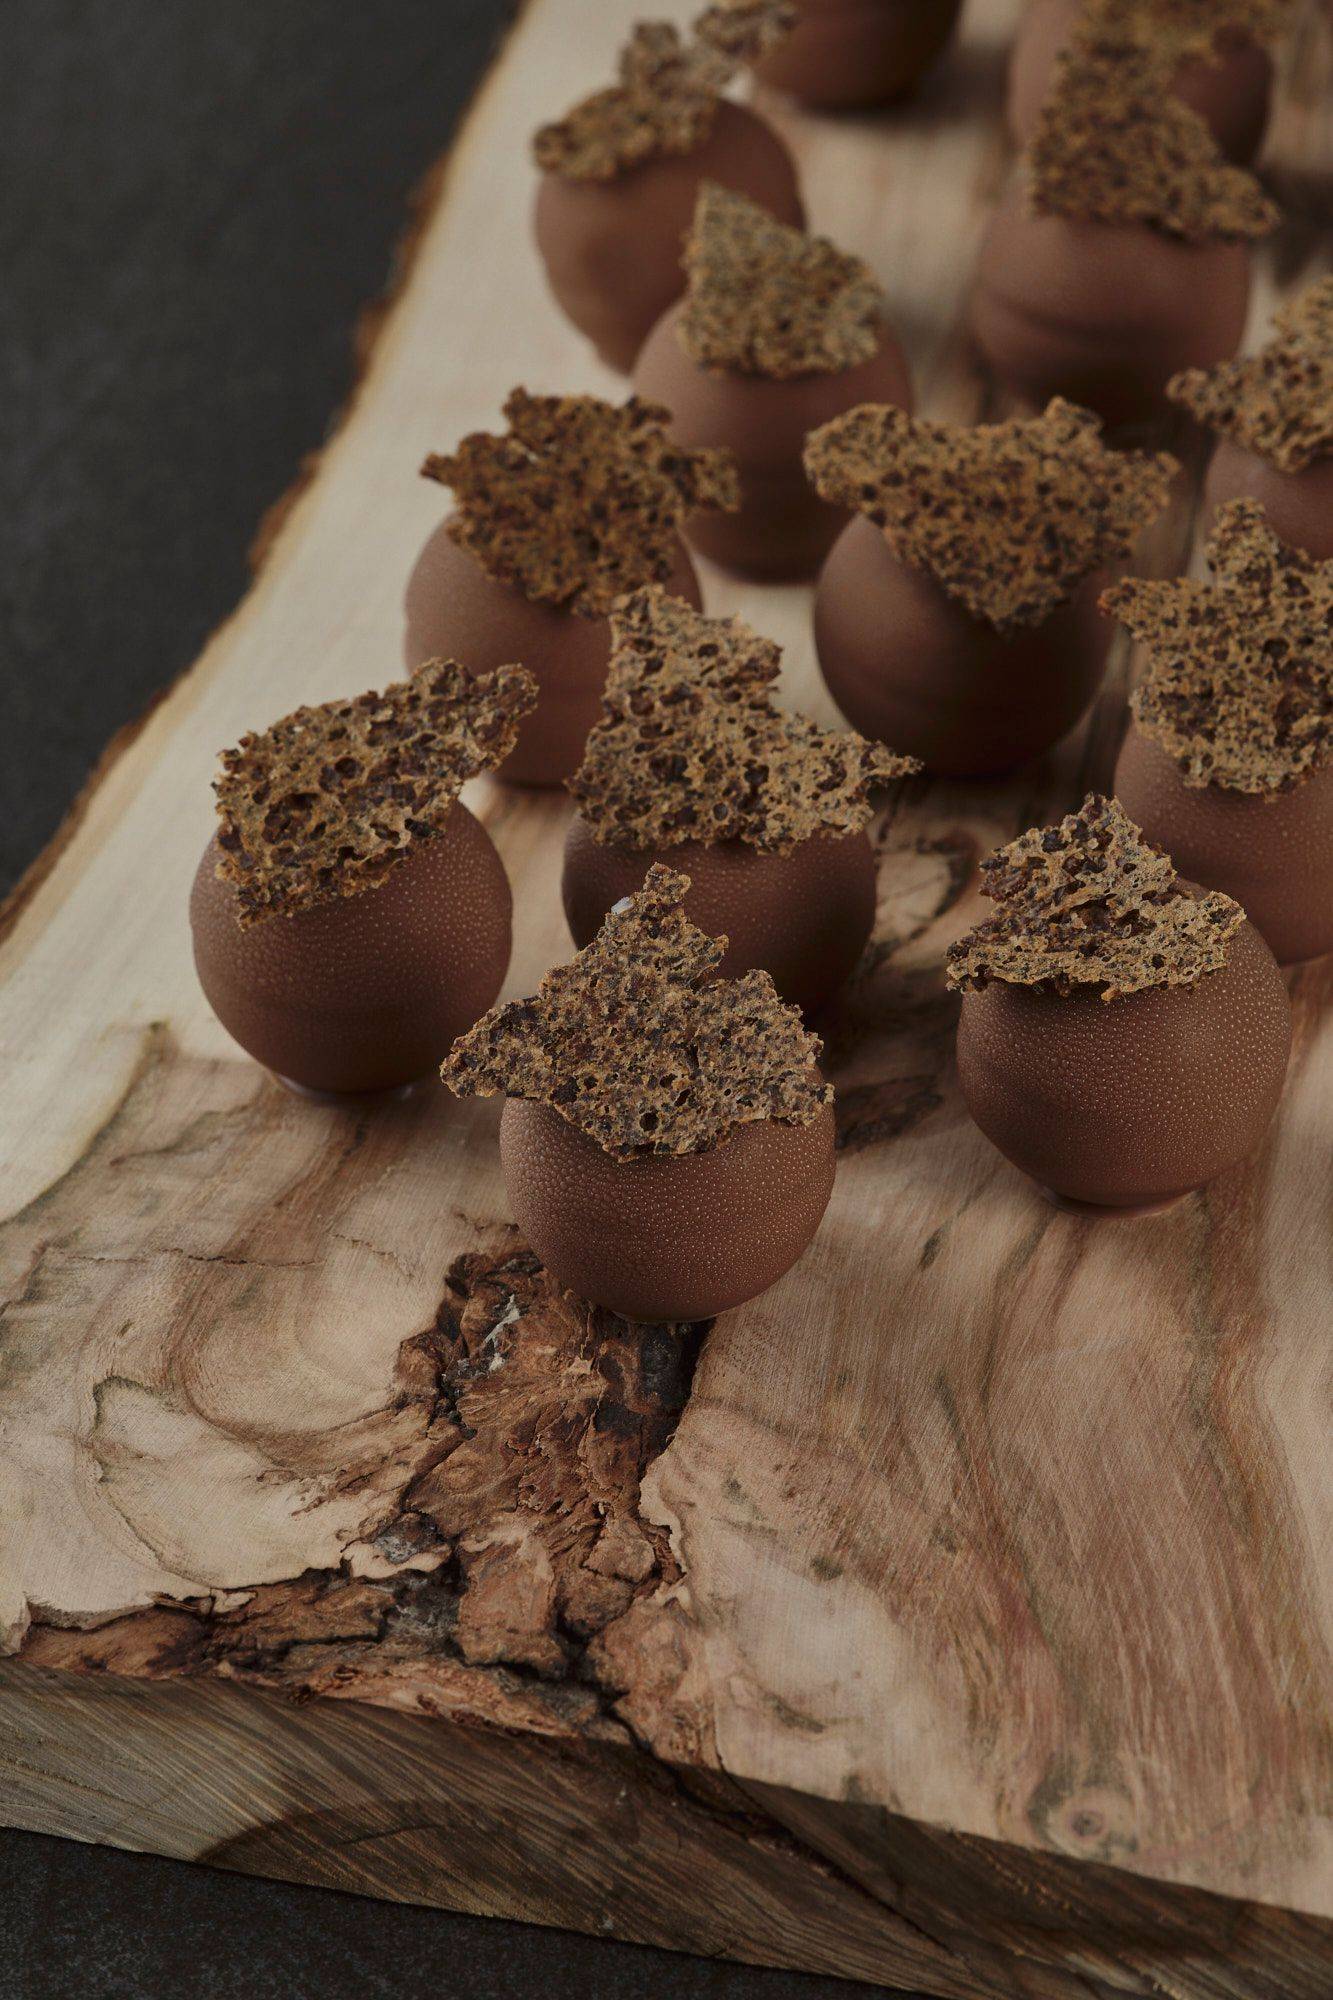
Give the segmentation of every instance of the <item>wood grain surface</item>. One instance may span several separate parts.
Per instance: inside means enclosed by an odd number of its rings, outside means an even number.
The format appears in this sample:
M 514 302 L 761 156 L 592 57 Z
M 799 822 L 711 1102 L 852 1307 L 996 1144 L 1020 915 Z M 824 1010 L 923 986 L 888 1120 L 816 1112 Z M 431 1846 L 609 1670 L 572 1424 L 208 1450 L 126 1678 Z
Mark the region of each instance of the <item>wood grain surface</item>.
M 494 1146 L 498 1109 L 431 1090 L 373 1116 L 297 1102 L 239 1055 L 196 988 L 185 915 L 217 749 L 295 705 L 380 684 L 400 672 L 401 587 L 442 502 L 415 468 L 470 427 L 492 427 L 510 386 L 619 392 L 547 302 L 528 234 L 530 128 L 605 73 L 635 9 L 630 0 L 531 0 L 431 196 L 405 287 L 378 327 L 357 400 L 316 471 L 271 529 L 256 587 L 173 694 L 105 760 L 74 821 L 8 909 L 0 952 L 0 1216 L 0 1813 L 8 1822 L 460 1908 L 492 1910 L 962 1996 L 1324 1999 L 1333 1988 L 1333 1484 L 1328 1447 L 1333 1271 L 1333 969 L 1292 974 L 1297 1041 L 1285 1103 L 1262 1157 L 1160 1219 L 1093 1224 L 1049 1209 L 970 1126 L 955 1087 L 942 949 L 976 914 L 976 861 L 999 840 L 1070 805 L 1111 767 L 1132 660 L 1118 643 L 1098 710 L 1046 763 L 1001 786 L 931 785 L 879 830 L 881 901 L 875 941 L 828 1035 L 843 1147 L 833 1207 L 808 1257 L 766 1297 L 708 1328 L 634 1328 L 560 1295 L 509 1227 Z M 1013 5 L 971 0 L 960 42 L 916 101 L 887 117 L 825 121 L 770 107 L 798 152 L 812 217 L 882 273 L 927 414 L 969 419 L 993 410 L 961 327 L 978 234 L 1011 165 L 998 114 Z M 1289 220 L 1262 256 L 1253 319 L 1328 264 L 1333 155 L 1333 24 L 1310 4 L 1286 54 L 1267 168 Z M 515 993 L 571 951 L 557 896 L 565 804 L 483 783 L 471 791 L 516 884 Z M 812 660 L 808 590 L 746 588 L 707 573 L 708 609 L 740 612 L 787 647 L 786 692 L 827 716 Z M 1139 563 L 1161 573 L 1190 559 L 1194 502 L 1184 490 Z

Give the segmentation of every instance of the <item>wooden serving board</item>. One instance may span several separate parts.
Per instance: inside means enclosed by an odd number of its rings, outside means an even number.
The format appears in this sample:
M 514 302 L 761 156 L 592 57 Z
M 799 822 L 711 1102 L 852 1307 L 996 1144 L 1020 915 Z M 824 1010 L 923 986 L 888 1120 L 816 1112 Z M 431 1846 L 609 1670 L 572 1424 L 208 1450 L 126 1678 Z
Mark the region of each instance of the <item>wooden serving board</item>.
M 1129 664 L 1119 649 L 1096 717 L 1044 765 L 1003 786 L 932 785 L 885 829 L 878 936 L 828 1040 L 843 1135 L 838 1190 L 816 1245 L 782 1285 L 709 1329 L 635 1329 L 559 1295 L 509 1227 L 496 1158 L 496 1103 L 458 1103 L 436 1088 L 372 1116 L 297 1102 L 242 1057 L 213 1020 L 193 978 L 185 913 L 217 749 L 286 710 L 396 677 L 404 577 L 442 502 L 415 473 L 424 452 L 495 421 L 510 386 L 619 392 L 548 304 L 528 235 L 530 129 L 608 71 L 635 0 L 530 0 L 428 202 L 403 286 L 378 328 L 354 407 L 280 523 L 246 602 L 157 711 L 114 744 L 61 836 L 8 907 L 0 956 L 4 1102 L 0 1205 L 0 1816 L 18 1825 L 309 1881 L 859 1977 L 963 2000 L 1324 1999 L 1333 1991 L 1333 1482 L 1328 1439 L 1333 1273 L 1333 961 L 1295 973 L 1296 1047 L 1284 1107 L 1262 1158 L 1159 1220 L 1095 1224 L 1056 1213 L 979 1137 L 958 1101 L 942 949 L 976 914 L 976 861 L 999 840 L 1067 808 L 1110 769 Z M 927 412 L 966 420 L 988 408 L 960 324 L 978 233 L 1009 165 L 999 117 L 1011 0 L 971 0 L 961 42 L 916 103 L 883 119 L 824 121 L 773 108 L 799 153 L 813 218 L 883 273 Z M 1333 32 L 1311 5 L 1288 52 L 1270 165 L 1291 221 L 1263 256 L 1254 323 L 1326 260 L 1333 161 Z M 516 885 L 515 993 L 570 951 L 557 896 L 565 802 L 482 785 L 475 794 Z M 709 609 L 740 612 L 786 644 L 791 696 L 820 710 L 805 590 L 747 590 L 708 574 Z M 1183 502 L 1144 558 L 1177 569 L 1193 531 Z

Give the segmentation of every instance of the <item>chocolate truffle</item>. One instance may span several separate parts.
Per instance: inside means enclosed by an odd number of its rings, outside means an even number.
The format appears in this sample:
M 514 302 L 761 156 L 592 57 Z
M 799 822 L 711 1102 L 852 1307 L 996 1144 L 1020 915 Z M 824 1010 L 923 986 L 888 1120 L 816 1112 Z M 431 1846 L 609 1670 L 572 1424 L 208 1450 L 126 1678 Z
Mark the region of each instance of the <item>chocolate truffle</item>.
M 682 449 L 667 438 L 668 411 L 634 397 L 619 407 L 589 396 L 533 397 L 520 387 L 506 401 L 509 435 L 471 434 L 449 455 L 428 457 L 423 473 L 454 490 L 457 508 L 429 538 L 411 574 L 406 595 L 405 651 L 409 666 L 440 653 L 454 654 L 478 670 L 520 657 L 537 680 L 538 700 L 500 774 L 510 783 L 557 786 L 577 767 L 588 730 L 598 718 L 611 642 L 606 617 L 617 596 L 654 581 L 698 606 L 699 584 L 677 531 L 690 509 L 738 505 L 739 489 L 734 467 L 724 451 Z
M 950 776 L 980 776 L 1019 766 L 1050 748 L 1086 710 L 1100 683 L 1111 629 L 1097 611 L 1101 567 L 1128 553 L 1140 532 L 1162 510 L 1177 463 L 1165 454 L 1111 452 L 1102 444 L 1099 419 L 1056 399 L 1041 417 L 970 428 L 911 418 L 895 408 L 862 407 L 836 419 L 809 439 L 806 464 L 819 493 L 861 510 L 828 556 L 815 600 L 815 636 L 820 665 L 831 694 L 858 730 L 921 759 L 928 770 Z
M 728 937 L 721 973 L 733 977 L 760 966 L 771 974 L 781 997 L 812 1013 L 830 999 L 852 973 L 871 934 L 876 905 L 876 865 L 866 828 L 872 814 L 870 787 L 895 784 L 918 766 L 850 733 L 824 732 L 808 718 L 778 709 L 772 698 L 781 650 L 737 620 L 707 619 L 656 589 L 637 593 L 612 617 L 613 651 L 602 720 L 588 738 L 584 762 L 568 786 L 582 809 L 571 822 L 565 848 L 563 899 L 575 944 L 588 945 L 610 909 L 640 884 L 651 862 L 666 861 L 690 877 L 685 912 L 703 931 Z
M 490 837 L 456 796 L 465 781 L 503 758 L 536 694 L 530 675 L 514 665 L 481 675 L 440 659 L 380 693 L 298 710 L 224 753 L 217 791 L 219 827 L 196 872 L 190 907 L 196 968 L 206 996 L 223 1025 L 249 1054 L 294 1087 L 320 1095 L 393 1090 L 427 1074 L 444 1048 L 494 1002 L 510 955 L 511 898 L 506 874 Z
M 555 1277 L 584 1298 L 634 1319 L 655 1321 L 704 1319 L 753 1297 L 781 1276 L 805 1250 L 827 1206 L 835 1175 L 832 1094 L 815 1067 L 821 1044 L 779 1000 L 769 976 L 756 970 L 735 981 L 717 976 L 726 941 L 709 939 L 681 910 L 688 879 L 656 864 L 637 893 L 615 907 L 592 945 L 546 976 L 536 997 L 494 1009 L 456 1044 L 441 1073 L 458 1094 L 507 1094 L 499 1141 L 512 1212 L 521 1231 Z
M 1165 844 L 1188 877 L 1238 898 L 1280 962 L 1298 962 L 1333 950 L 1333 560 L 1321 563 L 1286 547 L 1272 534 L 1257 503 L 1243 500 L 1223 507 L 1207 554 L 1213 580 L 1123 581 L 1107 594 L 1106 605 L 1147 647 L 1151 668 L 1130 699 L 1133 718 L 1116 771 L 1116 793 L 1150 838 Z
M 706 8 L 686 40 L 668 23 L 640 24 L 620 57 L 620 82 L 579 103 L 566 117 L 539 130 L 533 145 L 540 176 L 535 209 L 536 238 L 552 291 L 561 308 L 609 366 L 628 373 L 649 331 L 684 287 L 679 253 L 704 179 L 751 195 L 783 220 L 798 226 L 805 220 L 794 164 L 783 140 L 753 111 L 720 95 L 735 71 L 778 43 L 791 27 L 795 10 L 783 0 L 735 0 Z
M 1157 52 L 1121 49 L 1062 56 L 1023 171 L 992 217 L 982 247 L 972 304 L 972 331 L 983 356 L 1001 381 L 1036 403 L 1056 393 L 1095 410 L 1111 424 L 1137 422 L 1158 414 L 1168 379 L 1185 365 L 1210 366 L 1234 353 L 1243 335 L 1251 277 L 1248 240 L 1274 228 L 1279 213 L 1250 174 L 1224 162 L 1203 121 L 1169 92 L 1170 63 Z
M 1225 156 L 1243 164 L 1253 159 L 1262 143 L 1269 113 L 1273 71 L 1269 46 L 1278 39 L 1292 11 L 1288 0 L 1029 0 L 1014 46 L 1010 68 L 1007 112 L 1011 131 L 1020 146 L 1030 142 L 1051 86 L 1057 57 L 1074 44 L 1086 46 L 1140 44 L 1172 54 L 1169 88 L 1205 121 Z
M 758 79 L 814 109 L 859 110 L 888 105 L 908 93 L 938 57 L 954 31 L 961 9 L 961 0 L 798 0 L 798 19 L 792 32 L 754 66 Z
M 986 1137 L 1046 1191 L 1079 1208 L 1125 1213 L 1163 1206 L 1249 1158 L 1262 1142 L 1281 1094 L 1290 1047 L 1290 1007 L 1281 975 L 1264 940 L 1235 901 L 1179 880 L 1167 855 L 1146 841 L 1116 800 L 1093 796 L 1056 827 L 1032 829 L 983 863 L 984 887 L 998 913 L 949 948 L 949 983 L 963 993 L 957 1044 L 959 1081 L 969 1109 Z
M 1332 274 L 1307 289 L 1274 316 L 1274 336 L 1256 355 L 1178 374 L 1168 385 L 1168 395 L 1219 436 L 1204 488 L 1205 505 L 1216 509 L 1235 499 L 1251 498 L 1262 504 L 1270 527 L 1284 542 L 1322 560 L 1333 557 L 1333 278 Z
M 812 578 L 847 516 L 815 495 L 803 475 L 802 452 L 808 432 L 863 400 L 909 405 L 910 382 L 903 352 L 885 319 L 883 297 L 868 266 L 829 243 L 779 223 L 745 198 L 710 185 L 703 189 L 685 256 L 689 279 L 685 300 L 668 311 L 648 339 L 634 373 L 639 392 L 664 399 L 672 410 L 671 433 L 683 446 L 728 448 L 739 466 L 742 505 L 723 522 L 692 521 L 686 532 L 694 549 L 734 573 L 766 581 Z

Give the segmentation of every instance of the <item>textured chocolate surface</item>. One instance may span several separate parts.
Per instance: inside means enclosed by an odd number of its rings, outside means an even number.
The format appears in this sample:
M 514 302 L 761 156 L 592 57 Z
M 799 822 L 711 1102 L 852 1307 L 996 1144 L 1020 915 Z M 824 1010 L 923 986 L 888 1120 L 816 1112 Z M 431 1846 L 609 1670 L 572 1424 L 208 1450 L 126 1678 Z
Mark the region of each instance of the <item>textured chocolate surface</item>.
M 688 355 L 701 366 L 783 379 L 804 374 L 837 372 L 865 362 L 874 354 L 886 303 L 872 270 L 860 259 L 838 249 L 830 240 L 785 225 L 744 195 L 707 182 L 702 186 L 684 258 L 688 287 L 678 335 Z
M 569 785 L 597 841 L 646 849 L 682 843 L 740 840 L 761 851 L 782 854 L 816 834 L 846 835 L 862 830 L 872 813 L 869 791 L 921 768 L 919 763 L 849 731 L 825 731 L 807 717 L 780 709 L 773 700 L 781 649 L 737 619 L 708 619 L 657 588 L 636 593 L 612 617 L 613 648 L 601 722 L 590 734 L 582 766 Z
M 536 704 L 536 683 L 520 665 L 475 674 L 451 661 L 427 661 L 406 681 L 348 700 L 301 708 L 222 754 L 222 773 L 217 781 L 219 876 L 235 885 L 237 918 L 242 927 L 358 893 L 378 884 L 406 854 L 441 830 L 465 781 L 501 762 L 516 741 L 520 719 Z
M 1333 273 L 1294 298 L 1273 317 L 1274 336 L 1256 354 L 1223 362 L 1210 369 L 1188 369 L 1172 378 L 1166 394 L 1189 410 L 1204 426 L 1231 439 L 1284 472 L 1298 472 L 1333 451 Z
M 805 464 L 818 493 L 827 501 L 854 508 L 878 525 L 898 559 L 928 574 L 972 615 L 1002 632 L 1042 623 L 1097 568 L 1128 553 L 1141 531 L 1163 510 L 1178 463 L 1167 453 L 1109 451 L 1102 441 L 1099 418 L 1057 398 L 1040 417 L 965 427 L 910 417 L 896 407 L 862 405 L 811 434 Z
M 547 973 L 536 996 L 494 1008 L 457 1042 L 442 1068 L 443 1079 L 458 1095 L 506 1094 L 547 1104 L 614 1158 L 694 1153 L 710 1148 L 739 1126 L 771 1119 L 807 1125 L 832 1098 L 814 1069 L 822 1043 L 804 1030 L 798 1011 L 781 1003 L 768 973 L 755 971 L 733 981 L 715 977 L 725 941 L 711 939 L 689 922 L 679 907 L 689 879 L 658 863 L 649 870 L 642 890 L 613 909 L 597 938 L 570 962 Z
M 677 533 L 686 516 L 698 508 L 736 509 L 740 501 L 738 477 L 730 453 L 719 448 L 684 449 L 668 439 L 669 410 L 635 396 L 619 407 L 592 396 L 534 396 L 517 387 L 504 403 L 509 434 L 471 433 L 449 454 L 428 456 L 422 474 L 453 489 L 457 506 L 447 532 L 494 577 L 538 603 L 568 606 L 585 617 L 603 617 L 619 595 L 646 583 L 667 581 L 677 559 Z
M 1116 801 L 1094 794 L 1057 826 L 1031 829 L 982 862 L 983 892 L 996 903 L 999 913 L 948 947 L 948 983 L 954 989 L 982 989 L 994 981 L 1067 993 L 1079 987 L 1099 987 L 1103 1001 L 1155 987 L 1192 985 L 1226 963 L 1228 941 L 1244 921 L 1244 912 L 1231 898 L 1217 893 L 1196 897 L 1180 884 L 1169 856 L 1147 841 Z
M 1212 51 L 1221 36 L 1243 37 L 1266 44 L 1276 41 L 1292 17 L 1292 0 L 1084 0 L 1074 40 L 1085 46 L 1120 46 L 1136 44 L 1170 49 L 1175 56 L 1205 55 Z
M 1268 527 L 1261 505 L 1239 500 L 1221 508 L 1207 549 L 1211 581 L 1124 579 L 1104 595 L 1103 604 L 1147 647 L 1152 669 L 1130 699 L 1137 723 L 1177 761 L 1188 786 L 1215 784 L 1250 794 L 1287 791 L 1327 758 L 1333 737 L 1333 561 L 1321 562 L 1280 542 Z

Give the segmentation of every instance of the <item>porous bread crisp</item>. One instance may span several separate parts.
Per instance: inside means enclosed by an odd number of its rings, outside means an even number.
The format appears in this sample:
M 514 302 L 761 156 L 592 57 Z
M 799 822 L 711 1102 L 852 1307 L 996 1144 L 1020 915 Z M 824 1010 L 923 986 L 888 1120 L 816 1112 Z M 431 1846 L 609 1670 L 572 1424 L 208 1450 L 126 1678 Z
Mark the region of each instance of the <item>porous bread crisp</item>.
M 1032 828 L 982 862 L 982 892 L 997 904 L 999 912 L 947 948 L 947 982 L 952 989 L 982 989 L 991 981 L 1038 987 L 1063 995 L 1081 987 L 1100 986 L 1104 1002 L 1157 986 L 1191 986 L 1226 963 L 1227 943 L 1245 919 L 1240 905 L 1219 892 L 1196 897 L 1180 886 L 1169 856 L 1145 838 L 1117 800 L 1091 793 L 1078 811 L 1050 828 Z
M 875 353 L 884 312 L 884 294 L 865 262 L 838 249 L 829 239 L 783 224 L 743 194 L 707 182 L 701 187 L 683 259 L 688 283 L 678 333 L 683 348 L 702 368 L 786 379 L 797 375 L 838 372 L 869 360 Z
M 804 452 L 807 472 L 823 500 L 858 510 L 877 524 L 899 560 L 927 573 L 972 616 L 1003 632 L 1038 624 L 1072 596 L 1079 582 L 1102 565 L 1128 553 L 1139 533 L 1163 510 L 1178 463 L 1167 453 L 1110 451 L 1102 441 L 1100 418 L 1059 398 L 1041 416 L 970 427 L 914 418 L 892 405 L 860 405 L 811 433 Z
M 1080 47 L 1118 47 L 1139 44 L 1170 50 L 1173 58 L 1214 56 L 1223 37 L 1243 37 L 1266 46 L 1278 40 L 1293 13 L 1292 0 L 1084 0 L 1071 40 Z
M 797 12 L 790 0 L 724 0 L 705 9 L 685 39 L 673 23 L 638 23 L 619 57 L 619 81 L 581 100 L 562 118 L 542 126 L 534 136 L 533 153 L 538 168 L 575 181 L 607 181 L 655 156 L 694 152 L 712 128 L 721 94 L 739 68 L 757 59 L 780 42 L 793 26 Z
M 680 910 L 690 879 L 658 863 L 649 869 L 642 889 L 614 906 L 595 939 L 570 962 L 547 973 L 534 997 L 496 1006 L 456 1042 L 440 1073 L 457 1095 L 506 1095 L 546 1103 L 615 1159 L 700 1152 L 717 1144 L 742 1124 L 772 1120 L 807 1126 L 833 1095 L 814 1067 L 823 1044 L 802 1025 L 799 1011 L 781 1002 L 768 972 L 754 970 L 735 980 L 716 977 L 727 940 L 706 937 Z
M 471 433 L 450 454 L 428 456 L 422 474 L 453 489 L 457 510 L 447 523 L 448 534 L 493 576 L 535 602 L 566 606 L 584 617 L 604 617 L 617 597 L 645 583 L 665 580 L 673 573 L 678 527 L 690 512 L 704 507 L 735 511 L 741 498 L 734 458 L 726 448 L 681 448 L 667 437 L 668 409 L 635 396 L 618 406 L 589 395 L 533 396 L 520 386 L 503 405 L 510 434 Z
M 581 769 L 567 782 L 596 841 L 646 850 L 691 841 L 742 841 L 762 852 L 784 854 L 815 834 L 844 837 L 863 829 L 873 810 L 868 791 L 922 769 L 920 763 L 849 731 L 826 731 L 804 716 L 779 709 L 772 698 L 782 652 L 738 619 L 710 619 L 656 587 L 636 592 L 612 614 L 612 653 L 600 720 L 588 737 Z
M 1206 122 L 1171 91 L 1177 60 L 1170 48 L 1136 45 L 1112 49 L 1072 46 L 1057 56 L 1055 84 L 1041 111 L 1029 151 L 1029 199 L 1033 214 L 1112 223 L 1140 223 L 1189 242 L 1261 237 L 1277 226 L 1281 213 L 1252 174 L 1226 162 Z
M 235 887 L 238 920 L 242 928 L 372 889 L 412 850 L 443 828 L 464 781 L 499 764 L 514 746 L 520 721 L 537 703 L 536 682 L 520 665 L 475 674 L 454 662 L 440 659 L 425 662 L 406 681 L 350 699 L 299 709 L 222 753 L 222 774 L 215 782 L 221 857 L 216 873 Z
M 1151 670 L 1130 698 L 1137 724 L 1175 760 L 1187 786 L 1198 789 L 1211 783 L 1238 792 L 1273 796 L 1293 788 L 1328 758 L 1333 744 L 1333 559 L 1321 562 L 1282 543 L 1269 528 L 1261 504 L 1243 499 L 1221 507 L 1206 553 L 1212 581 L 1122 579 L 1101 601 L 1148 649 Z
M 1253 355 L 1223 361 L 1210 369 L 1192 368 L 1175 375 L 1167 385 L 1167 396 L 1188 409 L 1200 423 L 1287 473 L 1299 472 L 1333 451 L 1333 277 L 1331 273 L 1288 302 L 1273 318 L 1274 336 Z

